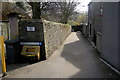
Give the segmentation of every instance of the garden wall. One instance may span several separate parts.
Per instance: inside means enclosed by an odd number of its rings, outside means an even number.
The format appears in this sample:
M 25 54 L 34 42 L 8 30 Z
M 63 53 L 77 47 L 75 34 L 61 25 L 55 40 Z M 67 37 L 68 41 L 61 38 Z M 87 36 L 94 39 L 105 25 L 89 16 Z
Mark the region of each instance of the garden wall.
M 44 20 L 43 22 L 44 34 L 45 45 L 46 57 L 47 58 L 58 48 L 62 45 L 71 32 L 71 26 L 66 24 L 57 23 Z

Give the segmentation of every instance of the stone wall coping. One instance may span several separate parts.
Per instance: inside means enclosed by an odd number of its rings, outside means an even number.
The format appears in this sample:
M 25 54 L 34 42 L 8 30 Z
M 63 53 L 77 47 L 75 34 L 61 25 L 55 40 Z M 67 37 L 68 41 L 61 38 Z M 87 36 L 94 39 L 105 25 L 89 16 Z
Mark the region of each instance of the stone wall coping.
M 65 24 L 54 22 L 49 21 L 45 20 L 42 21 L 45 22 L 49 23 L 62 25 L 70 26 L 72 25 L 66 24 Z

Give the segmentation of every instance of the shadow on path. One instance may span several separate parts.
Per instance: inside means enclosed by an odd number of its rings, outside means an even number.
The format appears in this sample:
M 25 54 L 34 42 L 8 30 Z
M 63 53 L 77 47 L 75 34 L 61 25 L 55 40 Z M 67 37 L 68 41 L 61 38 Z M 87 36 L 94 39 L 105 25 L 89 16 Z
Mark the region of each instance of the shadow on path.
M 70 77 L 73 78 L 118 78 L 118 77 L 120 78 L 118 74 L 113 71 L 101 61 L 100 62 L 99 55 L 97 52 L 86 39 L 82 36 L 80 32 L 77 32 L 77 33 L 71 36 L 71 37 L 75 39 L 76 38 L 76 41 L 71 43 L 65 44 L 62 52 L 61 57 L 65 58 L 65 59 L 71 63 L 80 70 L 79 72 L 72 76 Z M 76 37 L 74 37 L 75 35 Z
M 19 63 L 17 64 L 7 64 L 7 72 L 17 69 L 21 68 L 22 67 L 28 66 L 30 64 L 26 63 Z
M 38 62 L 34 60 L 32 61 L 28 61 L 27 59 L 23 58 L 22 59 L 20 62 L 12 64 L 7 64 L 7 72 L 18 69 L 24 67 L 29 66 L 27 65 L 31 65 L 36 63 Z

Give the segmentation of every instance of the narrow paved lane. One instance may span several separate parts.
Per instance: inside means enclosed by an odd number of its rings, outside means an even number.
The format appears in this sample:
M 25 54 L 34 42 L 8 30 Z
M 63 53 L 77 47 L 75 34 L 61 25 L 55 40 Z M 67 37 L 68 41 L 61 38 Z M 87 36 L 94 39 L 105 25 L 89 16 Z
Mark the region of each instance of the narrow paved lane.
M 67 39 L 64 44 L 63 46 L 62 46 L 56 51 L 54 53 L 50 58 L 45 61 L 40 62 L 17 69 L 9 72 L 7 77 L 10 78 L 114 78 L 112 77 L 117 78 L 118 76 L 118 74 L 117 74 L 108 67 L 102 62 L 99 59 L 99 55 L 96 51 L 86 39 L 84 39 L 80 33 L 75 33 L 73 32 Z

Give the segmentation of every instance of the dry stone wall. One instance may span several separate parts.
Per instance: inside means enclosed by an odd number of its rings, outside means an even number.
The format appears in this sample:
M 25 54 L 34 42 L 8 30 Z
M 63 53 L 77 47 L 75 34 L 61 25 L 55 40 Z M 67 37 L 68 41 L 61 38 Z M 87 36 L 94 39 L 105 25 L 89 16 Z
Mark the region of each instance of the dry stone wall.
M 56 49 L 62 45 L 71 32 L 71 26 L 69 25 L 58 23 L 48 21 L 44 20 L 43 22 L 44 34 L 45 44 L 46 58 L 48 58 Z

